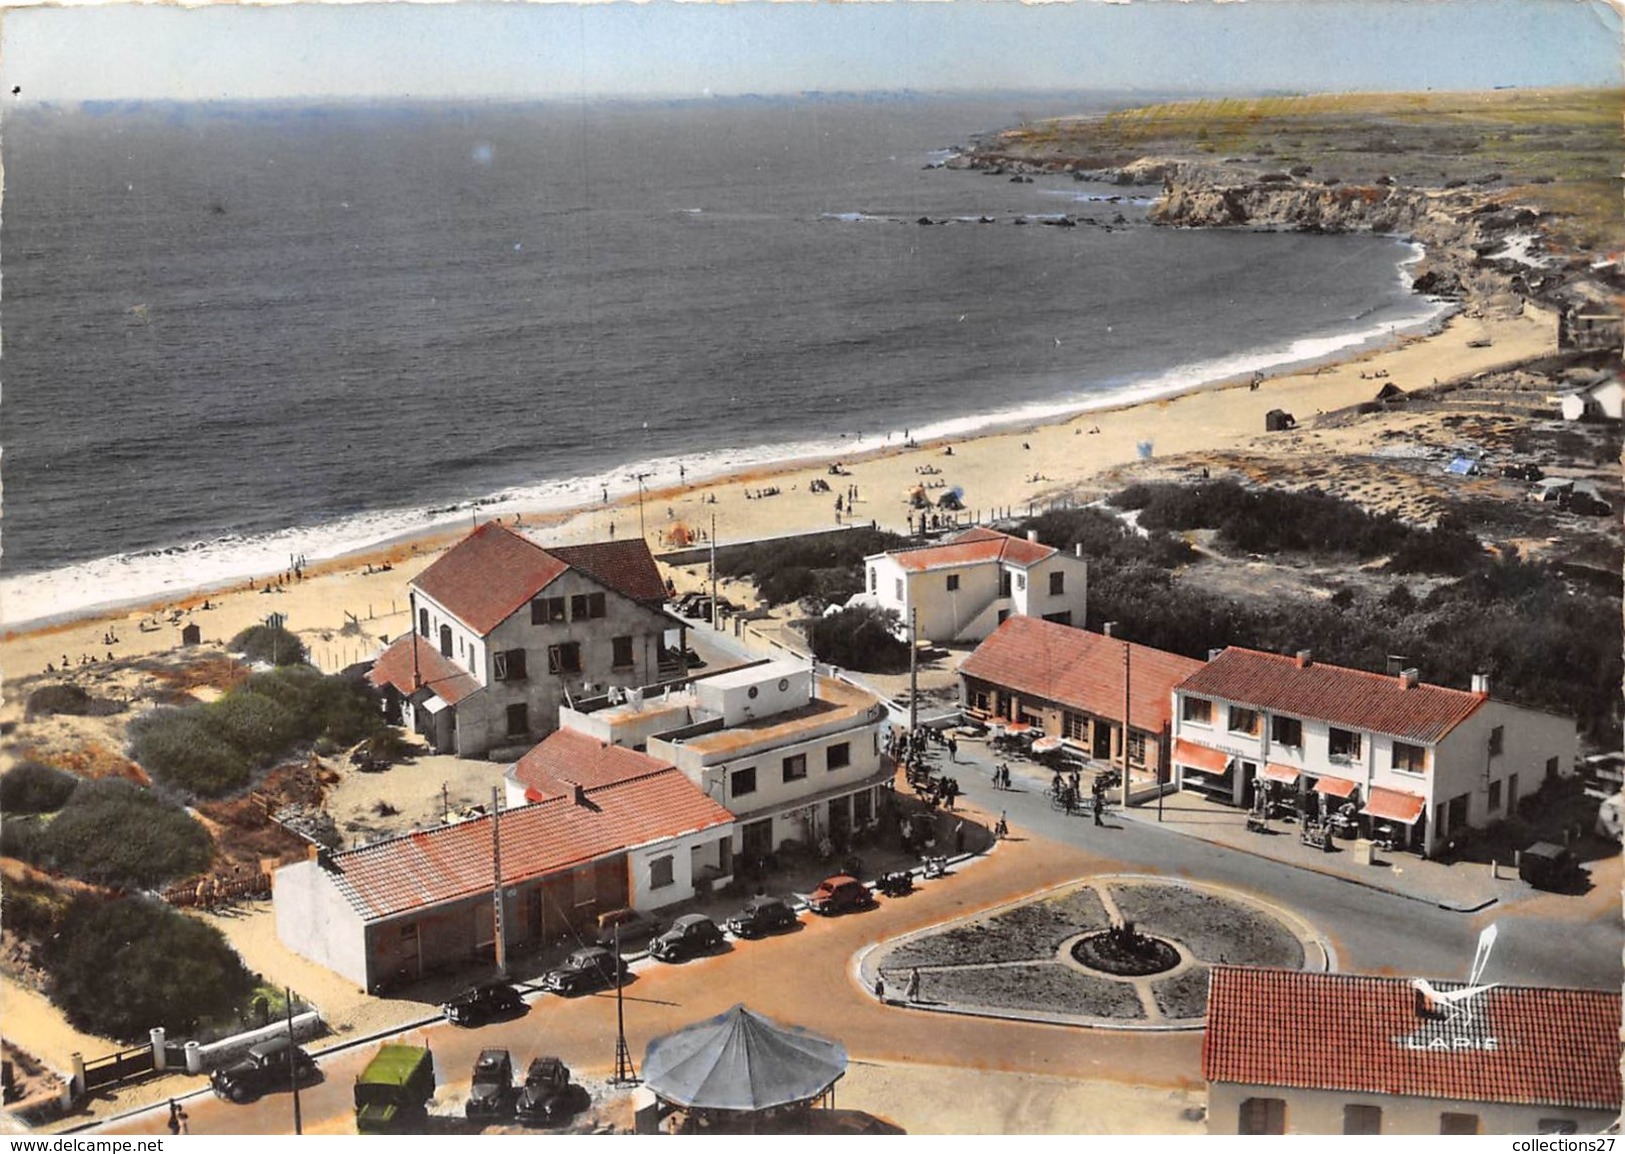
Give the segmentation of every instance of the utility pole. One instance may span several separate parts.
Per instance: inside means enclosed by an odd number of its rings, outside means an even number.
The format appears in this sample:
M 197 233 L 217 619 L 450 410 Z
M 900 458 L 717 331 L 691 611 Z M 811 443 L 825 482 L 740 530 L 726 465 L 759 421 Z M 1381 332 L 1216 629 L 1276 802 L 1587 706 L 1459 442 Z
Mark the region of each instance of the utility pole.
M 1130 773 L 1129 750 L 1130 728 L 1130 709 L 1131 645 L 1125 638 L 1123 654 L 1124 688 L 1122 751 L 1122 764 L 1121 803 L 1125 811 L 1130 803 Z
M 505 942 L 504 908 L 500 856 L 500 787 L 493 786 L 491 794 L 492 802 L 491 824 L 492 835 L 493 892 L 494 914 L 494 940 L 496 971 L 499 978 L 507 978 Z
M 623 982 L 619 971 L 620 965 L 620 927 L 617 923 L 614 932 L 614 941 L 616 976 L 617 1036 L 614 1082 L 618 1084 L 636 1083 L 637 1079 L 626 1038 L 624 1024 Z
M 644 482 L 651 475 L 647 473 L 636 474 L 636 479 L 638 490 L 638 500 L 640 531 L 640 536 L 646 540 L 646 532 L 644 514 L 644 493 L 645 489 Z
M 917 670 L 918 658 L 917 635 L 917 608 L 911 608 L 908 633 L 910 649 L 910 690 L 909 713 L 909 731 L 911 738 L 917 727 L 918 721 L 917 690 Z
M 717 597 L 717 588 L 718 580 L 716 550 L 716 515 L 714 511 L 711 515 L 710 548 L 710 564 L 709 568 L 711 595 L 710 613 L 712 629 L 716 629 L 718 620 Z
M 289 1044 L 288 1053 L 290 1084 L 292 1088 L 292 1098 L 295 1135 L 302 1135 L 302 1120 L 298 1081 L 298 1068 L 295 1061 L 296 1049 L 294 1042 L 293 1015 L 293 1001 L 291 987 L 285 987 L 285 1005 Z

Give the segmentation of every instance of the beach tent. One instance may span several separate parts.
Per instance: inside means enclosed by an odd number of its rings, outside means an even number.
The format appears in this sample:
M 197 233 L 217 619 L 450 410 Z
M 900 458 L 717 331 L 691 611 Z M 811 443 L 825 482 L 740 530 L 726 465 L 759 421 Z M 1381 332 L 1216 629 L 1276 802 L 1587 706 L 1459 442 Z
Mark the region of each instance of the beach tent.
M 752 1113 L 808 1104 L 826 1094 L 845 1073 L 848 1057 L 842 1045 L 796 1027 L 783 1026 L 738 1004 L 723 1013 L 649 1042 L 643 1072 L 645 1084 L 661 1101 L 695 1112 L 731 1114 Z
M 1447 467 L 1447 472 L 1458 475 L 1476 475 L 1480 472 L 1478 463 L 1471 458 L 1459 456 L 1453 459 Z

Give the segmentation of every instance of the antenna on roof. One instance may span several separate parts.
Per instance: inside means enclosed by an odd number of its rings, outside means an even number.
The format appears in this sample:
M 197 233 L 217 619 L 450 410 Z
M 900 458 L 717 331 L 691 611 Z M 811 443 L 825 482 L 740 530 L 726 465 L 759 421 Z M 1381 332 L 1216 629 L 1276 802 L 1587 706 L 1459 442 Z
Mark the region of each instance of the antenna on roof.
M 1425 978 L 1413 978 L 1412 985 L 1426 1000 L 1427 1006 L 1437 1013 L 1441 1013 L 1447 1021 L 1470 1021 L 1475 1013 L 1468 1001 L 1494 987 L 1500 983 L 1479 984 L 1498 935 L 1498 923 L 1492 923 L 1483 930 L 1478 940 L 1466 987 L 1448 992 L 1437 991 Z

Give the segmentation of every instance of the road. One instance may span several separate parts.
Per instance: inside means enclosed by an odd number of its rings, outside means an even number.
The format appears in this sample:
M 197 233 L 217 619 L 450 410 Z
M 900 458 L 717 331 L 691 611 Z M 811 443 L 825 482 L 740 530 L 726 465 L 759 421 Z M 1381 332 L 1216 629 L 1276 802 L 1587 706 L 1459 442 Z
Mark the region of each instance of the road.
M 649 1040 L 743 1002 L 762 1013 L 838 1037 L 855 1060 L 953 1065 L 1168 1088 L 1200 1086 L 1200 1033 L 1126 1033 L 953 1016 L 877 1004 L 852 977 L 852 959 L 865 946 L 1088 874 L 1112 872 L 1151 873 L 1229 886 L 1299 914 L 1326 937 L 1340 971 L 1464 978 L 1481 928 L 1496 920 L 1502 931 L 1486 977 L 1496 982 L 1618 989 L 1624 935 L 1617 902 L 1618 860 L 1609 865 L 1614 883 L 1585 898 L 1537 897 L 1466 915 L 1214 844 L 1142 821 L 1109 817 L 1106 827 L 1052 811 L 1044 792 L 1048 772 L 1018 764 L 1015 791 L 993 791 L 985 752 L 976 746 L 953 772 L 966 792 L 959 806 L 990 818 L 1007 811 L 1013 836 L 992 854 L 879 909 L 825 921 L 806 915 L 798 931 L 760 941 L 730 942 L 724 952 L 677 966 L 641 961 L 624 993 L 628 1041 L 639 1064 Z M 457 1111 L 479 1049 L 508 1048 L 519 1068 L 539 1054 L 558 1054 L 575 1070 L 607 1075 L 614 1059 L 615 999 L 607 993 L 572 1000 L 539 995 L 523 1018 L 469 1032 L 438 1024 L 410 1032 L 407 1039 L 433 1048 L 441 1085 L 436 1108 Z M 325 1080 L 302 1095 L 307 1132 L 351 1133 L 351 1084 L 376 1047 L 369 1044 L 330 1054 L 321 1061 Z M 283 1133 L 290 1129 L 290 1096 L 281 1093 L 249 1106 L 232 1106 L 205 1095 L 189 1101 L 192 1133 Z M 163 1133 L 168 1114 L 161 1108 L 111 1123 L 106 1129 L 128 1133 Z

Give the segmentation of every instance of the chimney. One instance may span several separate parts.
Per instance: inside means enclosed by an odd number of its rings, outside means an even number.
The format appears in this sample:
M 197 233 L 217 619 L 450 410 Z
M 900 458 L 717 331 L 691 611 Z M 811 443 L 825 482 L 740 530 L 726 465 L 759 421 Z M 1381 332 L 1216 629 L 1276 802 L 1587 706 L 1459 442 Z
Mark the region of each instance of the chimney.
M 1471 692 L 1487 696 L 1490 692 L 1489 674 L 1485 673 L 1475 673 L 1471 679 Z
M 1084 556 L 1083 551 L 1083 546 L 1082 542 L 1077 542 L 1074 547 L 1075 549 L 1075 556 L 1081 558 Z
M 1037 531 L 1033 529 L 1029 529 L 1026 534 L 1027 540 L 1034 543 L 1038 542 L 1038 536 Z
M 580 784 L 561 777 L 560 784 L 569 788 L 573 806 L 587 807 L 586 789 Z
M 1309 668 L 1312 664 L 1312 650 L 1307 649 L 1303 649 L 1296 652 L 1295 659 L 1296 666 L 1301 669 Z
M 1419 670 L 1416 668 L 1409 668 L 1401 671 L 1398 676 L 1400 686 L 1404 689 L 1408 689 L 1415 688 L 1419 683 Z
M 1115 628 L 1117 624 L 1115 621 L 1109 621 L 1102 624 L 1102 632 L 1105 637 L 1113 637 Z
M 1207 655 L 1207 661 L 1213 661 L 1225 651 L 1221 648 L 1209 648 Z

